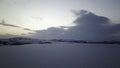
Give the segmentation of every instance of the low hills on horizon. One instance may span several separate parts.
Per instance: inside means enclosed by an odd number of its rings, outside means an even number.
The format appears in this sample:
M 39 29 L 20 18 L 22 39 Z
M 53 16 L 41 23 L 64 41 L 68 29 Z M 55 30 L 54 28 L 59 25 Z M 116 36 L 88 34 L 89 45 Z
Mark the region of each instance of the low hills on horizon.
M 13 45 L 18 45 L 31 44 L 51 44 L 57 42 L 71 43 L 76 43 L 89 44 L 120 44 L 120 41 L 116 40 L 106 41 L 90 41 L 80 40 L 66 39 L 54 39 L 46 40 L 34 39 L 30 38 L 18 37 L 14 37 L 12 38 L 0 39 L 0 46 Z

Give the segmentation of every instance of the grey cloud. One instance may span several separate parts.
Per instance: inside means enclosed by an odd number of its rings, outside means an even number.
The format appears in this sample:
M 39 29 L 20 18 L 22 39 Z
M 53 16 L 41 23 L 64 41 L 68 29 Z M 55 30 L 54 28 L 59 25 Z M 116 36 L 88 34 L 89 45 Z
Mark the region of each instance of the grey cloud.
M 23 28 L 23 30 L 32 31 L 34 31 L 28 28 Z
M 84 10 L 78 11 L 80 10 L 76 11 L 78 10 L 71 10 L 71 12 L 75 14 L 77 16 L 84 14 L 90 13 L 88 11 Z
M 50 27 L 52 28 L 47 28 L 49 29 L 45 30 L 36 31 L 36 33 L 33 33 L 32 36 L 38 38 L 38 37 L 42 39 L 52 39 L 56 37 L 57 38 L 61 38 L 62 34 L 66 31 L 62 28 Z
M 0 24 L 0 25 L 9 27 L 13 27 L 18 28 L 29 31 L 35 31 L 28 28 L 26 28 L 19 26 L 15 25 L 6 23 L 3 19 L 1 23 Z
M 74 22 L 75 24 L 80 25 L 80 24 L 85 25 L 91 25 L 102 26 L 104 24 L 109 24 L 109 20 L 110 21 L 108 18 L 101 16 L 95 15 L 94 13 L 83 10 L 79 12 L 81 13 L 78 15 L 80 15 Z
M 10 24 L 5 23 L 5 21 L 3 19 L 1 23 L 0 24 L 0 25 L 7 26 L 20 28 L 20 26 L 18 26 Z
M 1 35 L 0 33 L 0 38 L 7 38 L 16 37 L 18 35 L 7 34 Z
M 71 28 L 68 26 L 60 26 L 60 28 Z
M 69 29 L 68 30 L 64 30 L 64 27 L 60 28 L 56 28 L 54 27 L 46 29 L 48 30 L 38 31 L 34 34 L 32 35 L 40 38 L 44 37 L 45 38 L 51 38 L 49 39 L 56 38 L 71 39 L 75 39 L 90 40 L 120 40 L 120 36 L 117 34 L 120 33 L 120 24 L 112 24 L 110 25 L 111 22 L 109 18 L 103 16 L 99 16 L 91 12 L 89 12 L 85 10 L 82 10 L 76 14 L 76 18 L 77 17 L 75 21 L 72 22 L 77 25 L 75 26 L 69 27 Z M 115 35 L 116 33 L 116 37 Z
M 85 11 L 87 10 L 82 10 L 82 12 L 81 10 L 78 18 L 77 16 L 77 19 L 73 22 L 77 25 L 73 27 L 72 27 L 68 30 L 69 31 L 65 33 L 68 33 L 65 35 L 72 34 L 69 36 L 73 36 L 71 37 L 76 38 L 88 40 L 108 40 L 115 39 L 119 39 L 120 37 L 114 37 L 111 35 L 117 31 L 120 31 L 120 24 L 114 25 L 116 24 L 108 25 L 111 23 L 109 18 L 103 16 L 99 16 L 91 12 Z
M 34 34 L 31 32 L 27 33 L 30 34 Z

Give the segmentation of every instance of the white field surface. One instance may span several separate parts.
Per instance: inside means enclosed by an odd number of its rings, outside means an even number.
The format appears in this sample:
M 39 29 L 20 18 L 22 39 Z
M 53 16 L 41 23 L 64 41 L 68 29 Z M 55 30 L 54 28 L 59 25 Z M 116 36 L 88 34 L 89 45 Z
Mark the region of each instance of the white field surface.
M 80 44 L 62 43 L 56 43 L 54 44 L 35 44 L 19 46 L 4 46 L 0 47 L 0 68 L 120 68 L 120 45 L 101 44 Z

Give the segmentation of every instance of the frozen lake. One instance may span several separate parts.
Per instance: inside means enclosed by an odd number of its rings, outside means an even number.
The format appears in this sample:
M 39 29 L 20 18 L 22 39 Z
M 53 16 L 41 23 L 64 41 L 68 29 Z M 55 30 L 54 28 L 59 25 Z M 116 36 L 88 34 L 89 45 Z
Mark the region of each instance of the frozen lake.
M 75 44 L 65 43 L 64 45 L 61 43 L 58 43 L 54 44 L 34 44 L 30 45 L 16 46 L 4 46 L 0 47 L 0 68 L 120 68 L 120 45 L 101 44 Z

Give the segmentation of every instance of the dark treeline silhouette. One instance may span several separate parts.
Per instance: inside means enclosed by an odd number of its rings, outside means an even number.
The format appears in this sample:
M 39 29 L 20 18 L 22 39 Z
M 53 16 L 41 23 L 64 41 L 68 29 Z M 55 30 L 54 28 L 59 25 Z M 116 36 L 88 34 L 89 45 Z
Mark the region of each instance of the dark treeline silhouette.
M 31 44 L 48 44 L 52 43 L 47 41 L 36 39 L 27 38 L 19 37 L 13 37 L 15 38 L 2 39 L 0 39 L 0 45 L 18 45 Z
M 31 44 L 49 44 L 57 42 L 62 42 L 73 43 L 77 43 L 90 44 L 120 44 L 120 41 L 115 40 L 107 41 L 90 41 L 80 40 L 66 39 L 57 39 L 45 40 L 33 39 L 29 38 L 15 37 L 14 38 L 2 39 L 0 39 L 0 43 L 1 47 L 3 45 L 18 45 Z
M 68 40 L 62 39 L 53 39 L 52 41 L 60 42 L 64 42 L 75 43 L 82 43 L 95 44 L 120 44 L 120 41 L 115 40 L 107 41 L 91 41 L 79 40 L 72 40 L 66 39 Z

